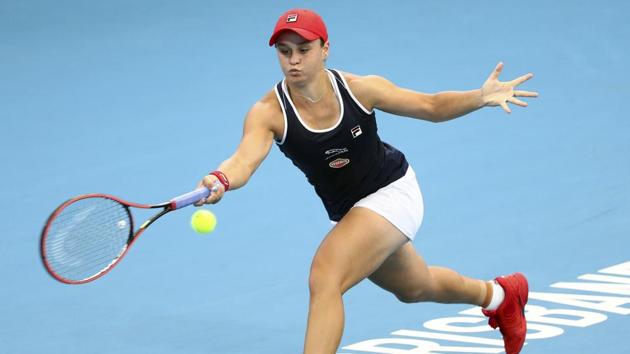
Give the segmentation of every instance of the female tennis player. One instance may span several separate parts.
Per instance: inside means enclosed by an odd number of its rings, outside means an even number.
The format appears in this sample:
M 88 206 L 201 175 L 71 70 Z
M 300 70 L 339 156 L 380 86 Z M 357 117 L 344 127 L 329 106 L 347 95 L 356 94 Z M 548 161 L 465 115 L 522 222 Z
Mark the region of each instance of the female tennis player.
M 326 27 L 320 16 L 310 10 L 292 9 L 280 16 L 268 44 L 275 47 L 284 79 L 253 106 L 246 117 L 242 139 L 235 153 L 198 184 L 209 188 L 220 183 L 219 191 L 196 205 L 219 202 L 225 192 L 244 186 L 267 155 L 274 141 L 279 148 L 305 175 L 321 199 L 334 226 L 323 240 L 312 261 L 309 280 L 310 300 L 304 354 L 334 354 L 340 343 L 344 324 L 343 294 L 354 285 L 366 278 L 406 303 L 426 301 L 445 303 L 462 303 L 482 306 L 491 326 L 501 330 L 507 354 L 519 353 L 524 342 L 526 331 L 524 308 L 528 298 L 528 284 L 524 275 L 517 273 L 487 281 L 468 278 L 450 269 L 428 266 L 411 243 L 423 220 L 423 200 L 413 169 L 399 150 L 379 139 L 374 110 L 435 122 L 441 122 L 456 118 L 486 106 L 500 106 L 510 114 L 509 103 L 525 107 L 526 103 L 515 97 L 536 97 L 537 93 L 515 89 L 534 75 L 528 74 L 506 83 L 498 80 L 503 66 L 500 62 L 479 90 L 427 94 L 401 88 L 380 76 L 361 76 L 325 68 L 330 46 Z

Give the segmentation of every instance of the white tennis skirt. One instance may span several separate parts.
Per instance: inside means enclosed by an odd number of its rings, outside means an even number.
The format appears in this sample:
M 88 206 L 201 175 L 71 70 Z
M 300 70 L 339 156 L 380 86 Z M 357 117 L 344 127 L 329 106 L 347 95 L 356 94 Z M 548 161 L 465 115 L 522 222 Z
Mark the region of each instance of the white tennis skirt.
M 397 180 L 356 202 L 353 207 L 363 207 L 371 210 L 382 216 L 397 228 L 408 238 L 413 241 L 417 232 L 421 226 L 424 214 L 424 206 L 422 194 L 418 184 L 414 170 L 409 166 L 405 175 Z

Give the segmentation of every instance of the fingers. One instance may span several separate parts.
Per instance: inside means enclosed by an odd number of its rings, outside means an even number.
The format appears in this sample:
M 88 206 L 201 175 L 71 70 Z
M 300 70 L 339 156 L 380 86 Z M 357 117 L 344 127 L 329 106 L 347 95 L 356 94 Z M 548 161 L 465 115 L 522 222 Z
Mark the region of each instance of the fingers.
M 516 90 L 515 92 L 514 90 L 514 96 L 519 97 L 538 97 L 538 93 L 536 92 L 524 91 L 520 91 Z
M 508 103 L 511 103 L 521 107 L 528 107 L 527 103 L 515 97 L 539 97 L 537 92 L 517 90 L 513 90 L 515 87 L 531 79 L 534 75 L 530 73 L 521 76 L 509 82 L 498 82 L 498 78 L 502 71 L 504 66 L 502 62 L 499 62 L 482 88 L 482 92 L 486 88 L 494 89 L 494 91 L 490 90 L 491 96 L 488 106 L 494 106 L 499 105 L 507 114 L 512 113 Z
M 528 73 L 528 74 L 522 76 L 518 78 L 511 81 L 510 84 L 510 85 L 514 87 L 517 86 L 530 79 L 534 76 L 532 73 Z
M 512 97 L 507 99 L 508 102 L 515 104 L 522 107 L 527 107 L 528 105 L 527 103 L 518 99 L 514 97 Z
M 490 76 L 490 79 L 497 80 L 503 69 L 503 63 L 501 62 L 499 62 Z
M 527 103 L 515 97 L 509 97 L 499 103 L 499 104 L 505 112 L 509 114 L 512 112 L 508 104 L 508 102 L 522 107 L 527 107 L 528 105 Z
M 193 206 L 199 207 L 203 205 L 205 199 L 202 199 L 198 201 L 192 204 L 195 205 Z M 204 186 L 202 182 L 199 182 L 196 187 L 195 189 L 200 189 L 198 188 L 204 187 Z
M 208 188 L 211 192 L 209 196 L 193 204 L 196 206 L 201 206 L 205 204 L 215 204 L 221 200 L 225 192 L 223 185 L 220 182 L 217 177 L 213 175 L 209 175 L 204 177 L 197 187 L 204 187 Z

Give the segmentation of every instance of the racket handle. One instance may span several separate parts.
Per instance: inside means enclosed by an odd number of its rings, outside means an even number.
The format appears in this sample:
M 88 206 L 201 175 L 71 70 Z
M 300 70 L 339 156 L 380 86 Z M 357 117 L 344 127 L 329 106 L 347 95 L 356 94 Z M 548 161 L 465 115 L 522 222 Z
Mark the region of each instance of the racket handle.
M 176 197 L 171 200 L 170 203 L 173 210 L 179 209 L 190 205 L 200 200 L 209 196 L 211 192 L 208 188 L 203 187 L 195 190 L 182 195 Z

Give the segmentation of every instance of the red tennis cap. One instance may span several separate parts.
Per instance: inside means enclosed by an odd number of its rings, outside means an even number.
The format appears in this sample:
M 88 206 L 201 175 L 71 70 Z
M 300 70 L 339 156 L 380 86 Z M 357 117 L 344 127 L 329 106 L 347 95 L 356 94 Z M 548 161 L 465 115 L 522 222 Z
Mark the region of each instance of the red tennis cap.
M 310 41 L 320 38 L 326 42 L 328 38 L 327 30 L 324 22 L 318 14 L 308 9 L 291 9 L 281 15 L 277 22 L 272 35 L 269 41 L 269 46 L 273 46 L 276 42 L 279 36 L 285 31 L 292 31 L 309 41 Z

